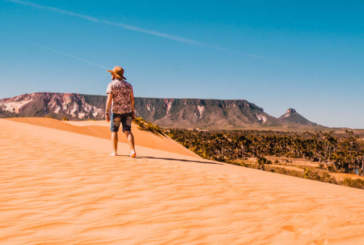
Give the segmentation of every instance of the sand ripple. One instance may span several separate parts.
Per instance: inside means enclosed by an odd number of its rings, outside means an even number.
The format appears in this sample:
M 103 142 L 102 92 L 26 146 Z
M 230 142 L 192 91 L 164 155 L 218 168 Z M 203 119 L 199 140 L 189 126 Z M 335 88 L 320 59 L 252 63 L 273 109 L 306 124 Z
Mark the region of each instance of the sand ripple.
M 192 157 L 140 147 L 138 147 L 139 158 L 134 160 L 124 156 L 113 158 L 108 156 L 110 144 L 107 140 L 80 134 L 4 120 L 0 120 L 0 236 L 0 244 L 221 244 L 364 244 L 364 191 L 229 165 L 217 164 Z M 120 144 L 122 153 L 127 154 L 126 144 Z

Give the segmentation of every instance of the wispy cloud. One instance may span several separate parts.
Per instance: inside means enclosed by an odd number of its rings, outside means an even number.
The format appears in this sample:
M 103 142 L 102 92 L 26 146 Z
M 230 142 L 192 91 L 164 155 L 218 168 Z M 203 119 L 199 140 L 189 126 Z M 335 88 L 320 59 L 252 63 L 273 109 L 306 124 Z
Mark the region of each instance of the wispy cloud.
M 19 0 L 6 0 L 8 1 L 17 4 L 45 10 L 58 13 L 59 14 L 66 15 L 79 18 L 88 21 L 96 23 L 100 23 L 113 26 L 119 27 L 128 30 L 132 31 L 146 34 L 163 38 L 187 44 L 201 46 L 205 46 L 202 42 L 170 34 L 142 28 L 140 27 L 123 23 L 115 22 L 110 21 L 96 18 L 92 16 L 85 15 L 74 12 L 53 7 L 38 4 L 31 2 Z
M 195 45 L 201 46 L 204 45 L 204 44 L 198 41 L 182 37 L 169 34 L 156 31 L 142 28 L 134 26 L 121 23 L 112 22 L 105 20 L 101 20 L 100 22 L 108 25 L 117 26 L 122 28 L 125 29 L 133 31 L 147 34 L 164 38 L 180 42 Z
M 76 60 L 89 65 L 95 67 L 99 68 L 103 70 L 107 70 L 107 67 L 104 66 L 100 64 L 98 64 L 87 59 L 77 56 L 52 48 L 39 44 L 33 44 L 33 45 L 38 47 L 49 51 L 56 54 Z
M 59 13 L 60 14 L 67 15 L 80 18 L 86 20 L 93 22 L 98 22 L 100 21 L 96 18 L 90 16 L 84 15 L 69 11 L 47 6 L 34 3 L 25 1 L 17 0 L 8 0 L 6 1 L 10 2 L 23 5 L 25 6 L 29 6 L 35 8 L 42 9 Z
M 37 4 L 29 1 L 17 0 L 4 0 L 16 4 L 44 10 L 57 13 L 63 15 L 79 18 L 90 22 L 108 25 L 118 27 L 127 30 L 145 34 L 162 38 L 170 40 L 191 45 L 214 49 L 220 51 L 232 54 L 237 54 L 252 58 L 253 59 L 265 59 L 262 56 L 254 54 L 246 53 L 236 50 L 232 50 L 228 48 L 210 44 L 187 38 L 166 33 L 131 25 L 124 23 L 109 21 L 104 19 L 100 19 L 95 17 L 74 12 L 49 6 Z M 72 55 L 67 54 L 66 56 L 71 57 Z M 76 58 L 81 61 L 83 58 Z M 63 53 L 64 52 L 59 52 L 60 54 Z

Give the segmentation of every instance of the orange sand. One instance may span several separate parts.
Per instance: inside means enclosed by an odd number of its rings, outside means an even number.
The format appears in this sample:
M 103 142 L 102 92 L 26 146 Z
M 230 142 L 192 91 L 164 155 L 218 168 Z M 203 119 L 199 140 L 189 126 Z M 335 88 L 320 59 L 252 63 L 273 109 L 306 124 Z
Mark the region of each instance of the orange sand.
M 1 119 L 0 126 L 0 244 L 206 244 L 364 244 L 364 191 L 360 190 L 229 165 L 217 164 L 194 157 L 137 146 L 139 158 L 109 157 L 110 147 L 109 140 L 82 134 Z M 128 154 L 127 145 L 121 142 L 120 149 L 123 154 Z M 42 120 L 32 121 L 35 125 Z
M 97 137 L 105 139 L 110 139 L 111 134 L 110 133 L 109 124 L 105 121 L 61 121 L 53 119 L 47 118 L 10 118 L 9 120 L 26 123 L 57 129 L 63 130 L 80 134 L 88 135 Z M 132 130 L 134 134 L 136 144 L 142 146 L 165 151 L 189 156 L 193 156 L 197 157 L 197 155 L 192 152 L 188 150 L 178 143 L 166 137 L 160 136 L 155 135 L 149 132 L 144 131 L 140 130 L 133 122 L 132 126 Z M 120 142 L 127 143 L 126 137 L 122 133 L 120 128 L 119 138 Z M 110 147 L 110 153 L 112 148 Z

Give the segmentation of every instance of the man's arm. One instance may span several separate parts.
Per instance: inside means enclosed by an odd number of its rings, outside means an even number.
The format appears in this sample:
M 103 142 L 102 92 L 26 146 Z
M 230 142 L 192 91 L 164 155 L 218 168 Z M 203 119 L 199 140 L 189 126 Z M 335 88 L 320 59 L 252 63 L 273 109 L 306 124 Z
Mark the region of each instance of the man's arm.
M 111 93 L 108 93 L 107 98 L 105 112 L 105 117 L 108 122 L 110 121 L 110 111 L 112 99 L 112 97 Z
M 131 104 L 133 116 L 134 119 L 136 117 L 135 108 L 135 102 L 134 97 L 133 90 L 131 90 L 130 99 L 131 97 Z

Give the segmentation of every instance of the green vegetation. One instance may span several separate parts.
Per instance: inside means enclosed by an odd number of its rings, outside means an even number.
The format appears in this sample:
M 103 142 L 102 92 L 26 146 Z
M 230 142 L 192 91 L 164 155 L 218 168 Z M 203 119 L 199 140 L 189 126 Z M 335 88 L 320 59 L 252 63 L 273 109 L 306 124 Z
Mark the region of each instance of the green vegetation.
M 322 132 L 315 133 L 307 132 L 303 133 L 293 132 L 251 131 L 205 131 L 174 129 L 169 129 L 166 132 L 171 138 L 179 142 L 202 157 L 214 160 L 228 162 L 240 159 L 242 160 L 251 157 L 256 157 L 261 164 L 270 164 L 262 157 L 269 156 L 296 158 L 303 158 L 315 162 L 321 162 L 326 163 L 331 171 L 349 173 L 363 174 L 364 166 L 364 149 L 360 145 L 358 137 L 351 131 L 347 131 L 345 135 L 340 136 L 336 136 L 332 133 Z
M 335 184 L 339 184 L 364 189 L 364 179 L 347 177 L 341 179 L 336 177 L 335 173 L 347 173 L 364 175 L 364 146 L 359 138 L 351 131 L 346 131 L 346 134 L 337 134 L 325 132 L 318 132 L 314 133 L 310 132 L 286 132 L 250 130 L 240 131 L 207 131 L 176 129 L 163 129 L 156 125 L 146 121 L 140 117 L 133 119 L 140 129 L 159 135 L 166 135 L 193 151 L 204 158 L 257 169 Z M 318 163 L 313 166 L 299 164 L 295 164 L 295 159 L 300 159 L 309 163 Z
M 164 133 L 162 129 L 157 125 L 146 121 L 141 117 L 136 117 L 133 121 L 137 124 L 140 129 L 142 130 L 151 132 L 157 135 L 161 135 L 164 136 Z
M 336 173 L 340 173 L 364 175 L 364 147 L 358 136 L 354 135 L 353 131 L 348 131 L 344 134 L 336 135 L 332 132 L 306 132 L 302 133 L 298 132 L 254 131 L 206 131 L 175 129 L 167 129 L 165 134 L 199 155 L 203 158 L 230 163 L 252 168 L 299 177 L 331 183 L 344 185 L 364 189 L 364 180 L 359 178 L 353 178 L 347 177 L 343 180 L 335 176 Z M 300 159 L 309 163 L 318 163 L 316 164 L 298 165 L 294 163 L 295 159 Z M 318 165 L 316 167 L 309 165 Z

